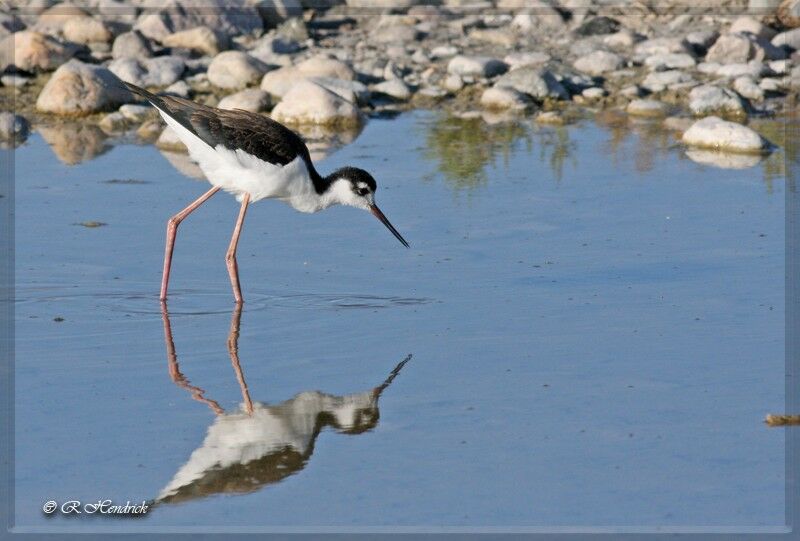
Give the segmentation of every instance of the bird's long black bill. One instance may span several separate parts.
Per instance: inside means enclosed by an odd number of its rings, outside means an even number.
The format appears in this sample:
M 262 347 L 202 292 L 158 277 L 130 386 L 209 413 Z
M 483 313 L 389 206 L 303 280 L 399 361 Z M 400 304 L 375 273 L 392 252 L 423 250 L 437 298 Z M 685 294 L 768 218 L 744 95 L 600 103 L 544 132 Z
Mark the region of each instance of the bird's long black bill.
M 371 205 L 370 208 L 371 213 L 383 223 L 393 234 L 406 248 L 410 248 L 410 245 L 394 227 L 389 221 L 379 208 L 375 205 Z

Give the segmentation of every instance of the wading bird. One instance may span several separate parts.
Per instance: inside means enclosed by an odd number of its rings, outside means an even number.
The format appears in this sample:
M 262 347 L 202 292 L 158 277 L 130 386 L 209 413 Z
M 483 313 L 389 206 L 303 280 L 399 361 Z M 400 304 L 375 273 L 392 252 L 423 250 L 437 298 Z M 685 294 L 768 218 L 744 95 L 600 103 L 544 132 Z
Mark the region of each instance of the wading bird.
M 211 189 L 168 220 L 165 254 L 160 299 L 166 301 L 173 251 L 178 225 L 191 213 L 221 189 L 236 196 L 241 205 L 229 247 L 225 258 L 236 302 L 243 303 L 239 282 L 236 250 L 248 204 L 266 198 L 273 198 L 285 202 L 300 212 L 312 213 L 340 204 L 367 210 L 382 222 L 405 247 L 410 246 L 375 204 L 376 181 L 367 171 L 352 167 L 343 167 L 324 177 L 316 171 L 305 143 L 296 133 L 268 117 L 240 110 L 221 110 L 176 97 L 155 95 L 144 89 L 126 82 L 125 87 L 149 101 L 187 147 L 191 157 L 199 166 L 212 185 Z

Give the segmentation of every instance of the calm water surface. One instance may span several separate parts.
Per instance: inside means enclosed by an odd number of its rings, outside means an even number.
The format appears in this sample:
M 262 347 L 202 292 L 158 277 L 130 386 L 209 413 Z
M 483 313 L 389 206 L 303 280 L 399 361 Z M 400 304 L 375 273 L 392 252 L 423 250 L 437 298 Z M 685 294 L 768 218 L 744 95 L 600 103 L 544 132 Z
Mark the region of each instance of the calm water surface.
M 239 262 L 246 305 L 235 313 L 223 258 L 239 205 L 226 194 L 214 198 L 182 224 L 178 239 L 167 315 L 157 303 L 165 220 L 207 188 L 181 173 L 153 146 L 111 145 L 95 132 L 43 130 L 16 151 L 16 269 L 15 524 L 22 530 L 162 530 L 168 527 L 282 529 L 401 527 L 776 527 L 784 524 L 784 432 L 763 425 L 764 414 L 784 410 L 784 180 L 781 151 L 759 164 L 705 154 L 687 155 L 668 133 L 609 114 L 564 128 L 489 123 L 421 112 L 370 122 L 358 138 L 320 163 L 323 172 L 351 162 L 372 171 L 379 181 L 378 203 L 413 247 L 406 251 L 371 215 L 344 207 L 308 217 L 269 200 L 250 208 L 240 244 Z M 156 501 L 150 515 L 136 520 L 43 515 L 44 501 Z

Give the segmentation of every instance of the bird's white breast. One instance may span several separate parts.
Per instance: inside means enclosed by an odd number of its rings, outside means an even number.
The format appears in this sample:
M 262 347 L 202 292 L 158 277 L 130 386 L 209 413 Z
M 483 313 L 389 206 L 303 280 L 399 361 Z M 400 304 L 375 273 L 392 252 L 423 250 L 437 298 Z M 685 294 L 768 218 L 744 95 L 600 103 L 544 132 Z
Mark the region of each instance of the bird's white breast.
M 219 144 L 213 148 L 159 108 L 159 113 L 187 147 L 191 158 L 196 161 L 210 183 L 236 196 L 237 200 L 241 201 L 245 193 L 250 194 L 250 201 L 254 202 L 266 198 L 280 199 L 300 212 L 315 212 L 324 208 L 322 200 L 315 190 L 306 163 L 300 155 L 285 165 L 273 164 L 249 154 L 240 149 L 231 150 Z

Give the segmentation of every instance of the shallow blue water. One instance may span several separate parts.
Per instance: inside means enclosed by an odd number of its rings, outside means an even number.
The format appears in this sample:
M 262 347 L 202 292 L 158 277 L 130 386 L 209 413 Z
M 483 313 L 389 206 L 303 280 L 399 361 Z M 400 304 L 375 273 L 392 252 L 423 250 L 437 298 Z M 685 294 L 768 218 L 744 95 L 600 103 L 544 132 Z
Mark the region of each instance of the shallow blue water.
M 324 160 L 323 172 L 352 162 L 373 172 L 380 186 L 377 202 L 413 247 L 407 251 L 367 213 L 340 207 L 310 217 L 268 200 L 250 208 L 238 252 L 245 303 L 239 330 L 238 355 L 250 398 L 266 410 L 268 439 L 286 446 L 256 452 L 261 462 L 198 470 L 177 503 L 161 503 L 140 520 L 43 515 L 44 501 L 111 499 L 119 502 L 157 499 L 204 443 L 209 427 L 227 424 L 232 432 L 243 397 L 227 346 L 234 308 L 223 257 L 239 206 L 230 196 L 216 196 L 180 226 L 168 318 L 180 373 L 171 372 L 158 296 L 165 220 L 207 188 L 175 171 L 155 148 L 121 144 L 90 161 L 66 167 L 37 135 L 16 151 L 16 216 L 15 525 L 22 530 L 160 530 L 171 527 L 280 529 L 401 527 L 770 527 L 784 524 L 784 433 L 761 423 L 765 414 L 784 410 L 784 183 L 760 165 L 739 171 L 693 163 L 667 137 L 653 138 L 646 127 L 611 128 L 586 121 L 564 128 L 491 126 L 420 112 L 370 122 L 356 141 Z M 352 406 L 382 383 L 408 354 L 413 355 L 376 404 L 352 429 Z M 93 229 L 74 224 L 87 220 L 107 223 Z M 139 183 L 107 183 L 111 179 L 146 181 Z

